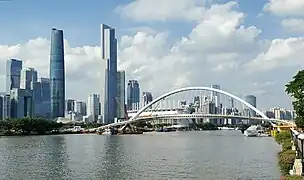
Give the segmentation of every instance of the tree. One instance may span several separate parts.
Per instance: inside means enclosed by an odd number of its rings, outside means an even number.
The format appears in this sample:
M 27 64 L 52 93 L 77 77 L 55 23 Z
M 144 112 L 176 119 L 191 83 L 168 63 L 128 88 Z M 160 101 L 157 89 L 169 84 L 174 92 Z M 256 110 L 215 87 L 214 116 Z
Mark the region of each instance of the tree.
M 285 90 L 289 95 L 294 98 L 293 103 L 293 107 L 296 113 L 297 117 L 295 120 L 297 127 L 304 128 L 304 70 L 300 70 L 293 78 L 293 80 L 288 83 Z

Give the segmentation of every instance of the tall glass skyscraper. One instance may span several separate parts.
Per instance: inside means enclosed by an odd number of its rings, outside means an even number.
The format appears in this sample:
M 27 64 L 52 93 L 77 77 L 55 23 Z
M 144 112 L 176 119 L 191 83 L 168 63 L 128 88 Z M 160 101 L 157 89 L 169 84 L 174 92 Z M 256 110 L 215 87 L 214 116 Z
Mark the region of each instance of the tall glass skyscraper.
M 139 84 L 137 80 L 129 80 L 127 87 L 127 106 L 128 110 L 130 110 L 139 109 L 140 95 L 140 91 Z
M 125 71 L 118 71 L 117 74 L 117 118 L 120 119 L 126 118 L 125 117 Z
M 247 102 L 254 107 L 256 107 L 256 97 L 252 95 L 246 95 L 245 98 L 246 103 Z M 254 110 L 248 109 L 247 112 L 248 110 L 250 114 L 248 115 L 255 117 L 256 116 L 256 112 Z M 246 109 L 249 107 L 244 108 Z
M 8 59 L 6 63 L 6 93 L 9 94 L 10 94 L 10 90 L 12 90 L 14 88 L 20 88 L 20 75 L 22 68 L 22 62 L 21 60 L 13 59 Z
M 51 95 L 51 118 L 64 117 L 65 103 L 65 72 L 64 53 L 64 49 L 63 32 L 64 31 L 53 28 L 51 34 L 51 38 L 50 59 L 50 73 Z
M 113 123 L 116 116 L 117 98 L 117 40 L 115 37 L 115 29 L 101 23 L 101 40 L 102 60 L 101 83 L 101 92 L 100 96 L 102 109 L 102 115 L 103 121 L 102 123 L 106 124 Z
M 33 68 L 25 68 L 27 69 L 23 69 L 21 70 L 20 79 L 20 87 L 21 89 L 32 90 L 34 88 L 34 84 L 36 83 L 38 79 L 38 75 L 37 71 Z

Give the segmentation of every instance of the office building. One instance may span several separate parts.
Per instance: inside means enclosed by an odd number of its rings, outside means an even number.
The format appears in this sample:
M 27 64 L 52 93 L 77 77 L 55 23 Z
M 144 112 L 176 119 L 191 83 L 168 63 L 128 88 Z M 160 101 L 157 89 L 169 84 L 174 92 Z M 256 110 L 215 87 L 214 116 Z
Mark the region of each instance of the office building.
M 11 104 L 10 95 L 5 93 L 1 93 L 0 96 L 1 101 L 0 104 L 1 107 L 0 108 L 1 113 L 0 117 L 0 121 L 1 119 L 3 120 L 11 118 Z
M 256 97 L 252 95 L 246 95 L 245 97 L 245 101 L 254 107 L 256 107 Z M 247 107 L 244 108 L 245 112 L 245 115 L 248 115 L 254 117 L 256 116 L 256 112 L 254 110 L 250 109 Z
M 83 116 L 85 116 L 87 113 L 86 107 L 87 107 L 86 103 L 81 101 L 75 101 L 74 104 L 74 110 L 76 114 Z
M 34 89 L 34 83 L 36 83 L 38 79 L 37 71 L 33 68 L 24 68 L 26 69 L 22 69 L 20 75 L 20 88 L 23 89 L 31 90 Z
M 99 109 L 100 95 L 95 94 L 91 94 L 88 96 L 87 109 L 87 115 L 89 119 L 90 122 L 97 122 L 99 113 Z
M 22 89 L 13 88 L 11 91 L 11 97 L 10 95 L 11 101 L 11 117 L 14 118 L 33 117 L 35 113 L 34 112 L 34 102 L 32 94 L 28 90 Z
M 69 99 L 65 101 L 65 111 L 68 112 L 74 112 L 74 108 L 75 110 L 74 106 L 75 100 L 71 99 Z
M 152 102 L 153 98 L 152 93 L 150 92 L 143 92 L 143 104 L 144 106 L 151 102 Z
M 10 94 L 10 90 L 12 90 L 14 88 L 20 88 L 20 75 L 22 68 L 22 62 L 21 60 L 13 59 L 8 59 L 6 63 L 6 93 L 9 94 Z
M 101 84 L 101 106 L 103 106 L 103 110 L 102 115 L 104 125 L 105 124 L 113 123 L 116 116 L 116 108 L 117 104 L 116 100 L 117 90 L 117 40 L 115 37 L 115 29 L 108 26 L 104 24 L 101 24 L 101 51 L 102 51 L 101 55 L 102 59 Z
M 125 71 L 118 71 L 117 74 L 117 110 L 116 117 L 119 119 L 124 119 L 125 117 Z
M 65 105 L 65 70 L 64 53 L 64 49 L 63 32 L 64 31 L 53 28 L 51 34 L 51 38 L 50 59 L 50 83 L 51 89 L 50 87 L 51 93 L 51 118 L 53 119 L 59 117 L 64 117 Z
M 215 113 L 218 114 L 220 113 L 221 106 L 220 95 L 221 97 L 220 93 L 212 91 L 211 93 L 211 97 L 212 101 L 213 102 L 215 103 L 216 111 Z M 220 85 L 211 85 L 211 88 L 220 90 Z
M 140 95 L 140 91 L 139 84 L 137 80 L 129 80 L 128 84 L 127 85 L 127 108 L 128 110 L 132 110 L 139 109 Z

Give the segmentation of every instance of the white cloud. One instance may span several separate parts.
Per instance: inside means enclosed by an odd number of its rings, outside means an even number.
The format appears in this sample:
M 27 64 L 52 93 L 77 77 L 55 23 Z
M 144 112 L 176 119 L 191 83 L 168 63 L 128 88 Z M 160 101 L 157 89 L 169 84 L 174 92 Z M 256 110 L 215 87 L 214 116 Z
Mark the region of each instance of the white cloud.
M 278 15 L 283 15 L 281 16 L 290 15 L 304 15 L 304 1 L 302 0 L 269 0 L 269 2 L 264 6 L 264 10 L 272 13 Z
M 237 95 L 254 94 L 258 95 L 259 104 L 264 106 L 289 105 L 287 97 L 284 92 L 284 85 L 294 74 L 299 68 L 303 68 L 304 62 L 301 58 L 304 54 L 304 38 L 294 38 L 267 40 L 260 40 L 261 30 L 253 26 L 244 26 L 245 14 L 236 10 L 237 3 L 231 2 L 223 5 L 213 5 L 209 8 L 204 10 L 204 16 L 199 19 L 195 27 L 186 35 L 173 44 L 170 40 L 170 34 L 166 32 L 138 32 L 131 36 L 122 36 L 119 40 L 119 68 L 127 71 L 127 79 L 132 78 L 138 79 L 142 90 L 151 91 L 157 95 L 178 87 L 187 86 L 204 86 L 219 82 L 224 89 Z M 70 47 L 67 41 L 65 41 L 66 55 L 67 87 L 67 94 L 72 98 L 84 99 L 91 92 L 99 92 L 100 86 L 99 80 L 100 54 L 100 47 Z M 0 46 L 0 67 L 4 67 L 5 60 L 12 57 L 23 59 L 26 65 L 37 68 L 42 76 L 47 76 L 49 63 L 49 40 L 38 38 L 23 44 L 12 46 Z M 254 85 L 273 81 L 277 83 L 266 86 Z M 82 88 L 84 83 L 88 88 Z M 3 90 L 5 83 L 1 83 Z M 4 72 L 4 68 L 2 68 L 0 72 Z
M 304 19 L 297 19 L 293 18 L 291 19 L 286 19 L 282 20 L 281 25 L 289 31 L 292 32 L 304 32 Z
M 182 19 L 183 20 L 199 20 L 202 16 L 205 10 L 205 6 L 213 0 L 136 0 L 128 4 L 118 7 L 117 10 L 120 13 L 125 17 L 133 19 L 137 21 L 147 21 L 151 20 L 152 21 L 156 20 L 157 21 L 178 20 Z
M 78 91 L 74 91 L 84 84 L 92 87 L 91 92 L 86 91 L 86 93 L 99 92 L 100 86 L 98 83 L 96 86 L 96 81 L 98 81 L 99 72 L 100 48 L 96 47 L 91 47 L 87 46 L 81 47 L 71 48 L 65 39 L 65 61 L 66 71 L 67 93 L 70 97 L 74 97 L 79 96 Z M 12 46 L 0 45 L 0 74 L 4 79 L 5 73 L 5 66 L 6 60 L 11 58 L 15 58 L 23 60 L 23 67 L 33 67 L 38 70 L 39 77 L 49 77 L 49 49 L 50 43 L 48 39 L 42 38 L 37 38 L 30 40 L 25 44 L 20 44 Z M 5 91 L 5 82 L 1 81 L 0 87 L 0 91 Z M 70 84 L 74 84 L 77 83 L 79 87 L 72 86 L 71 88 Z M 88 94 L 85 94 L 82 98 Z

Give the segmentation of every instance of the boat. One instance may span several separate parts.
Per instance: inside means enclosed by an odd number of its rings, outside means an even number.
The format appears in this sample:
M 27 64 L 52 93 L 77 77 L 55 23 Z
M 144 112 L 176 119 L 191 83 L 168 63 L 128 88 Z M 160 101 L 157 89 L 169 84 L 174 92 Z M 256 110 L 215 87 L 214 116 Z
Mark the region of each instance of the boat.
M 255 137 L 259 135 L 259 133 L 257 129 L 258 129 L 258 127 L 253 125 L 251 126 L 244 131 L 244 135 L 248 137 Z

